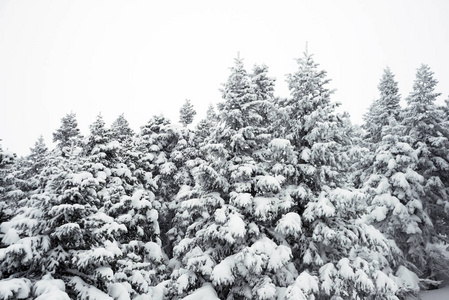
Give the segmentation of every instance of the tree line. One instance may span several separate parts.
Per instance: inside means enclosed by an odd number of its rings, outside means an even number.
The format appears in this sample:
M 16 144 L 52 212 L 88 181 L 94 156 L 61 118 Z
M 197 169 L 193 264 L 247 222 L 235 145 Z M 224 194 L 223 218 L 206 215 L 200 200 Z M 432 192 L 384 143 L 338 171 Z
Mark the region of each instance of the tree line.
M 211 285 L 220 299 L 401 299 L 437 285 L 449 278 L 448 230 L 449 194 L 449 102 L 437 106 L 436 80 L 428 65 L 418 68 L 412 91 L 406 98 L 407 107 L 401 108 L 398 85 L 391 70 L 386 68 L 378 86 L 380 96 L 371 104 L 361 127 L 351 124 L 348 114 L 337 112 L 326 74 L 308 53 L 297 61 L 297 71 L 287 76 L 290 97 L 274 97 L 275 80 L 269 76 L 267 65 L 257 65 L 248 73 L 241 59 L 236 59 L 221 90 L 222 100 L 216 107 L 210 106 L 206 117 L 193 128 L 188 127 L 196 113 L 188 99 L 180 110 L 180 128 L 162 115 L 154 116 L 135 133 L 122 114 L 108 128 L 100 114 L 90 126 L 88 136 L 82 136 L 74 113 L 66 115 L 53 135 L 56 147 L 49 150 L 41 136 L 27 156 L 19 158 L 0 150 L 0 299 L 143 299 L 181 299 L 206 284 Z

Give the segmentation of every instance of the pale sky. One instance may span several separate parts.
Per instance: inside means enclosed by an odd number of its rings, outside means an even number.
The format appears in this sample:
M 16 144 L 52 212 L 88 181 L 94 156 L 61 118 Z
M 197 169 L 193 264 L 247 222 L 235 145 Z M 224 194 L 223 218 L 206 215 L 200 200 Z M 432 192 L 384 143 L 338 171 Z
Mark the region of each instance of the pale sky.
M 275 95 L 288 96 L 285 74 L 296 71 L 295 58 L 301 57 L 307 40 L 309 51 L 331 79 L 330 87 L 336 89 L 333 100 L 341 102 L 343 110 L 348 111 L 354 123 L 361 123 L 362 117 L 372 100 L 378 97 L 377 87 L 384 68 L 389 65 L 399 84 L 400 92 L 404 99 L 411 91 L 416 69 L 423 63 L 430 66 L 439 82 L 436 90 L 442 93 L 441 102 L 449 96 L 449 1 L 382 0 L 370 1 L 229 1 L 215 1 L 73 0 L 0 0 L 0 137 L 3 148 L 25 156 L 42 133 L 48 146 L 52 148 L 52 134 L 60 125 L 61 118 L 72 111 L 76 113 L 81 131 L 87 136 L 89 126 L 100 112 L 109 126 L 122 112 L 135 130 L 147 122 L 153 115 L 163 113 L 174 122 L 178 122 L 179 108 L 186 99 L 190 99 L 198 112 L 196 121 L 203 117 L 209 103 L 215 104 L 220 101 L 219 89 L 226 80 L 238 51 L 249 72 L 255 63 L 268 65 L 271 76 L 277 78 Z

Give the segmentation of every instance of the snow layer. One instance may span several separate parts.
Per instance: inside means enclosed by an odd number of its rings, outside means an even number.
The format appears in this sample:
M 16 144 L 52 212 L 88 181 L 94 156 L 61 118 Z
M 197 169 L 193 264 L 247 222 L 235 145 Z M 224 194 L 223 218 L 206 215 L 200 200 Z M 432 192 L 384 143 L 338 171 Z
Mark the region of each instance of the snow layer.
M 194 291 L 193 293 L 186 297 L 181 300 L 219 300 L 219 299 L 212 285 L 208 283 L 206 283 L 200 288 Z
M 422 300 L 445 300 L 449 299 L 449 286 L 447 286 L 445 287 L 440 289 L 429 291 L 421 292 L 420 295 Z
M 37 297 L 34 299 L 39 300 L 51 299 L 54 300 L 70 300 L 70 298 L 65 292 L 65 285 L 63 281 L 59 279 L 54 279 L 50 274 L 43 276 L 42 280 L 37 281 L 34 286 L 34 293 Z
M 12 279 L 0 280 L 0 300 L 17 299 L 25 299 L 29 297 L 31 286 L 31 280 L 24 278 L 16 278 Z

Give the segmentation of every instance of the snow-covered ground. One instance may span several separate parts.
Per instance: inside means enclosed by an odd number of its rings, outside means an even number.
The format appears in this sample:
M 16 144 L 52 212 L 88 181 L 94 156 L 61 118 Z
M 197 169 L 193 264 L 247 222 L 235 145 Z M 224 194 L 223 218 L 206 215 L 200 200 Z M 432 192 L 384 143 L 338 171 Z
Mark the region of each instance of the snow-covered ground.
M 219 299 L 216 293 L 211 284 L 206 284 L 194 292 L 190 295 L 184 298 L 183 300 L 214 300 Z M 425 291 L 420 293 L 421 300 L 449 300 L 449 285 L 445 287 L 437 290 Z
M 440 289 L 422 292 L 420 293 L 421 297 L 422 300 L 448 300 L 449 298 L 449 286 L 447 286 L 445 287 Z

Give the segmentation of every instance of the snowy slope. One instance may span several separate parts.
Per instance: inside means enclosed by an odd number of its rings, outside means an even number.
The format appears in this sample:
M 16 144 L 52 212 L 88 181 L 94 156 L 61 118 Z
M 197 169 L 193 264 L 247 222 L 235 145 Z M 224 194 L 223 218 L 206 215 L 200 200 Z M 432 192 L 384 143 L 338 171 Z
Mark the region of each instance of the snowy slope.
M 445 287 L 440 289 L 422 292 L 420 293 L 422 300 L 448 300 L 449 298 L 449 286 L 447 286 Z

